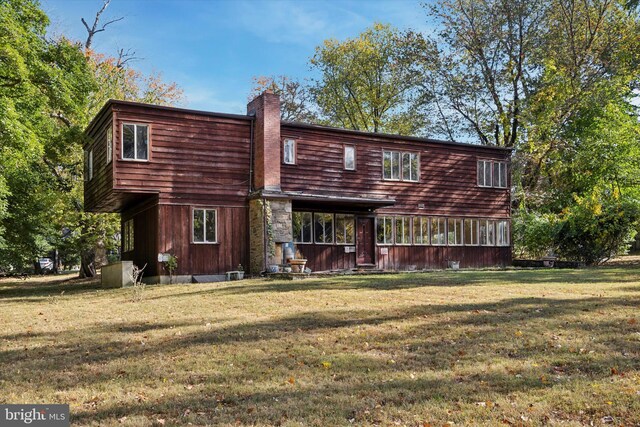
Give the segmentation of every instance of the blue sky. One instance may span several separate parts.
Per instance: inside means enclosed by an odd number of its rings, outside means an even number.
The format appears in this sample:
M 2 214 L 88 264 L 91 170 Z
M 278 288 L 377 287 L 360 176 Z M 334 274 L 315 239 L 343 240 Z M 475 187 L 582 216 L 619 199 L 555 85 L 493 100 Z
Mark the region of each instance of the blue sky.
M 113 0 L 102 16 L 103 21 L 123 16 L 125 20 L 112 24 L 106 31 L 96 35 L 93 48 L 99 52 L 114 56 L 119 48 L 132 48 L 141 59 L 132 65 L 145 73 L 153 71 L 161 72 L 165 80 L 177 82 L 185 92 L 185 107 L 213 111 L 244 114 L 253 76 L 282 74 L 299 78 L 311 77 L 308 62 L 316 47 L 328 38 L 342 39 L 355 36 L 375 22 L 389 23 L 399 28 L 410 28 L 422 31 L 429 31 L 426 13 L 417 0 L 354 0 L 332 1 L 306 0 L 291 1 L 279 0 Z M 51 19 L 50 34 L 64 34 L 73 39 L 85 40 L 86 32 L 80 20 L 82 16 L 91 24 L 96 12 L 102 6 L 102 0 L 41 0 L 42 7 Z

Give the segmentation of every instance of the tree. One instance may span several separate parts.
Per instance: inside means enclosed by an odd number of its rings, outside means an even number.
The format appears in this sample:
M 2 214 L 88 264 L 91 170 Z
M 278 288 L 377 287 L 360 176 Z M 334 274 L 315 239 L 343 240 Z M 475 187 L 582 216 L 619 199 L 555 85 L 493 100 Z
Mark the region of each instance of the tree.
M 408 135 L 415 134 L 424 127 L 424 116 L 418 115 L 412 107 L 412 99 L 420 74 L 415 66 L 415 62 L 407 52 L 413 45 L 412 34 L 404 34 L 388 25 L 376 24 L 355 38 L 339 41 L 332 39 L 326 40 L 322 46 L 316 48 L 315 56 L 311 59 L 311 66 L 321 74 L 312 87 L 312 93 L 323 120 L 328 124 L 361 131 L 398 133 Z
M 253 87 L 249 97 L 249 101 L 265 91 L 269 91 L 280 96 L 280 101 L 281 119 L 285 121 L 312 123 L 317 121 L 317 116 L 313 110 L 315 109 L 309 87 L 305 84 L 299 81 L 286 76 L 262 76 L 253 78 Z

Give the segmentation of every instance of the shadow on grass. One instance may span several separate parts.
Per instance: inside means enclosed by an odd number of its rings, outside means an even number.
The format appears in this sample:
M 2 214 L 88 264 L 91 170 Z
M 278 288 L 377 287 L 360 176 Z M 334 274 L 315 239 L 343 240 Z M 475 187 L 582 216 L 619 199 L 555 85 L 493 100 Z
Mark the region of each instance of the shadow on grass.
M 100 283 L 100 279 L 93 278 L 89 279 L 70 278 L 62 278 L 64 279 L 38 282 L 24 281 L 0 282 L 0 301 L 3 299 L 19 299 L 25 302 L 29 298 L 35 299 L 54 295 L 58 295 L 63 292 L 67 295 L 78 294 L 103 289 Z

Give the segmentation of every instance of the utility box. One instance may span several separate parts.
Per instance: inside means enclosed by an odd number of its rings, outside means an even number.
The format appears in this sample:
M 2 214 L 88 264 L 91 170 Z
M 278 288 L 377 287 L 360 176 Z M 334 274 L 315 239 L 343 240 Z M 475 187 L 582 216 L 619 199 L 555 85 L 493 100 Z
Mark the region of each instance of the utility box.
M 133 285 L 133 281 L 132 277 L 133 273 L 133 261 L 123 261 L 107 265 L 101 267 L 101 286 L 107 288 L 115 288 L 128 287 Z

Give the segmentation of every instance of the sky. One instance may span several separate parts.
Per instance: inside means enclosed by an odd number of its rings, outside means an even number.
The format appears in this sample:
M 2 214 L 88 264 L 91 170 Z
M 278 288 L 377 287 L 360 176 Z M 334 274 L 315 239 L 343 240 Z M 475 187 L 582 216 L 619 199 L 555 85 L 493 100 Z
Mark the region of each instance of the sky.
M 175 82 L 184 90 L 185 100 L 183 107 L 201 110 L 240 114 L 245 114 L 253 76 L 284 75 L 301 79 L 312 77 L 308 62 L 317 46 L 327 39 L 334 38 L 340 40 L 356 36 L 375 22 L 388 23 L 400 29 L 430 30 L 425 9 L 418 0 L 351 0 L 335 1 L 301 0 L 113 0 L 101 17 L 102 22 L 121 17 L 125 19 L 111 25 L 103 32 L 96 34 L 93 44 L 94 50 L 114 57 L 119 49 L 132 49 L 139 59 L 131 66 L 145 73 L 160 72 L 165 81 Z M 80 20 L 83 16 L 91 26 L 96 13 L 102 5 L 102 0 L 41 0 L 42 7 L 52 21 L 49 30 L 51 36 L 63 34 L 72 39 L 86 40 L 86 31 Z

